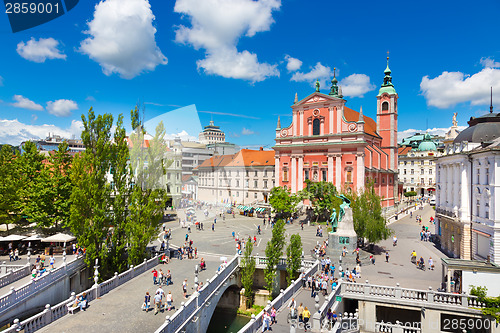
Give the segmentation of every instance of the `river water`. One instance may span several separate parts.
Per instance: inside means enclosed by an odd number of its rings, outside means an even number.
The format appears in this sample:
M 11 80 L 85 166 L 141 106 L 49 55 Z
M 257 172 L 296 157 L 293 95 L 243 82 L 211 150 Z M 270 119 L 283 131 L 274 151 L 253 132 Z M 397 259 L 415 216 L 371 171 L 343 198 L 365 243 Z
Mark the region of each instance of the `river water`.
M 208 328 L 207 333 L 235 333 L 237 332 L 249 322 L 250 318 L 243 316 L 237 314 L 236 312 L 225 309 L 216 309 L 213 315 Z

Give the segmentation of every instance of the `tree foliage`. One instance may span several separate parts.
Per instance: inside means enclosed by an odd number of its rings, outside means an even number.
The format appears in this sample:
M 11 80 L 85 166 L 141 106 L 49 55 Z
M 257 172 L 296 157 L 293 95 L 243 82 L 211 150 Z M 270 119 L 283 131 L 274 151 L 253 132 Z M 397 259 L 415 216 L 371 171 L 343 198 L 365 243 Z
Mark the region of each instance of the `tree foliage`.
M 287 267 L 287 274 L 288 272 L 287 280 L 287 284 L 289 285 L 291 284 L 291 280 L 295 280 L 298 276 L 299 269 L 301 268 L 302 258 L 302 247 L 301 236 L 298 234 L 293 234 L 290 238 L 290 242 L 287 247 L 286 251 Z
M 487 288 L 483 286 L 471 286 L 470 294 L 478 297 L 478 301 L 484 303 L 486 307 L 481 309 L 483 315 L 492 317 L 498 322 L 500 322 L 500 296 L 494 297 L 487 297 Z
M 30 222 L 36 222 L 37 226 L 47 228 L 51 227 L 66 226 L 69 222 L 72 185 L 69 176 L 72 158 L 69 154 L 68 144 L 64 142 L 59 145 L 57 150 L 50 152 L 36 182 L 33 181 L 30 196 L 30 200 L 25 203 L 25 213 L 29 218 Z
M 282 187 L 275 187 L 271 189 L 269 199 L 269 203 L 272 207 L 274 212 L 275 212 L 280 216 L 285 218 L 291 216 L 295 212 L 297 204 L 300 200 L 300 197 L 294 194 L 291 194 L 289 190 Z
M 285 224 L 283 220 L 279 219 L 275 224 L 272 230 L 272 237 L 268 242 L 266 247 L 265 252 L 267 258 L 267 262 L 264 271 L 264 276 L 266 288 L 269 292 L 270 297 L 272 297 L 272 292 L 274 283 L 276 276 L 276 268 L 282 255 L 285 244 Z
M 407 197 L 412 197 L 417 196 L 417 192 L 413 191 L 408 191 L 404 193 L 404 196 Z
M 351 201 L 350 205 L 352 209 L 354 228 L 358 236 L 367 239 L 369 243 L 375 243 L 381 240 L 386 239 L 391 235 L 391 230 L 387 227 L 385 219 L 382 213 L 381 198 L 376 193 L 372 182 L 366 185 L 364 190 L 357 193 L 349 194 L 345 194 Z
M 18 191 L 20 186 L 20 180 L 18 167 L 19 159 L 19 154 L 15 154 L 11 146 L 7 145 L 3 145 L 0 151 L 0 224 L 6 224 L 8 233 L 8 225 L 18 221 L 20 213 L 20 207 Z
M 339 212 L 339 208 L 343 200 L 337 197 L 338 193 L 335 187 L 332 183 L 324 181 L 314 182 L 308 179 L 306 181 L 307 187 L 300 192 L 301 199 L 308 199 L 311 203 L 316 221 L 320 220 L 325 221 L 329 220 L 333 210 L 335 208 L 337 213 Z
M 251 308 L 253 304 L 254 300 L 254 293 L 253 289 L 254 279 L 254 275 L 256 267 L 256 263 L 255 259 L 252 255 L 253 249 L 253 243 L 250 237 L 245 244 L 245 250 L 242 257 L 240 266 L 241 270 L 241 281 L 242 285 L 245 290 L 244 295 L 246 298 L 246 307 Z

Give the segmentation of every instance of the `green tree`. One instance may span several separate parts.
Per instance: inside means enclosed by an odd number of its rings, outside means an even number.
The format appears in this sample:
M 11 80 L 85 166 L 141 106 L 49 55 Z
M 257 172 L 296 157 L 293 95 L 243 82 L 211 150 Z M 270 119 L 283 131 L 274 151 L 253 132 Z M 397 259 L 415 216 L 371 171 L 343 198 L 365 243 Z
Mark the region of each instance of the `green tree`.
M 324 181 L 314 182 L 308 179 L 306 181 L 307 187 L 299 193 L 302 199 L 308 199 L 311 203 L 316 221 L 320 219 L 323 221 L 328 221 L 334 208 L 338 214 L 340 205 L 343 200 L 337 197 L 338 193 L 335 187 L 332 183 Z
M 405 198 L 406 197 L 411 197 L 409 198 L 416 196 L 417 196 L 417 192 L 413 191 L 408 191 L 404 193 Z
M 167 194 L 164 182 L 165 169 L 173 162 L 166 157 L 167 146 L 164 140 L 165 130 L 163 123 L 161 121 L 157 127 L 153 139 L 149 141 L 149 146 L 144 145 L 144 133 L 141 122 L 133 118 L 138 115 L 132 111 L 132 122 L 138 125 L 130 137 L 132 145 L 130 153 L 131 166 L 134 177 L 135 186 L 133 188 L 130 204 L 130 213 L 127 232 L 129 239 L 128 262 L 135 265 L 141 262 L 145 258 L 146 252 L 146 247 L 151 241 L 155 235 L 158 226 L 163 217 L 163 212 L 167 198 Z
M 70 220 L 69 225 L 72 231 L 77 238 L 79 245 L 87 249 L 85 260 L 88 266 L 93 266 L 95 259 L 99 259 L 101 276 L 105 277 L 109 276 L 114 272 L 116 267 L 109 265 L 108 257 L 110 253 L 109 248 L 112 247 L 110 234 L 115 227 L 112 209 L 119 209 L 112 206 L 112 184 L 107 183 L 107 175 L 111 168 L 111 160 L 115 154 L 113 144 L 111 140 L 111 129 L 113 125 L 113 118 L 110 114 L 96 115 L 91 107 L 87 116 L 82 115 L 84 129 L 81 135 L 82 141 L 87 149 L 74 157 L 71 172 L 71 180 L 74 185 L 71 196 Z
M 30 214 L 32 210 L 30 208 L 32 204 L 37 198 L 37 185 L 40 180 L 43 167 L 44 156 L 39 152 L 35 143 L 31 141 L 27 141 L 23 147 L 23 152 L 18 160 L 19 162 L 18 166 L 20 180 L 20 184 L 18 192 L 21 215 L 29 221 L 33 218 Z
M 471 286 L 470 295 L 476 296 L 478 297 L 478 301 L 485 304 L 485 308 L 481 309 L 483 315 L 485 316 L 494 318 L 498 323 L 500 320 L 500 296 L 494 297 L 487 297 L 487 288 L 483 286 Z
M 301 200 L 298 195 L 291 194 L 289 190 L 282 187 L 275 187 L 271 189 L 269 199 L 269 203 L 272 207 L 274 211 L 280 215 L 280 216 L 285 218 L 291 216 L 295 212 L 297 203 Z
M 20 186 L 19 170 L 18 169 L 19 155 L 14 153 L 11 146 L 7 145 L 3 145 L 0 151 L 0 223 L 5 224 L 7 228 L 7 232 L 9 232 L 8 225 L 18 221 L 20 212 L 19 209 L 20 208 L 18 191 Z
M 275 224 L 272 230 L 272 237 L 268 242 L 266 247 L 265 252 L 267 258 L 267 262 L 264 271 L 264 276 L 266 288 L 269 292 L 269 297 L 272 298 L 272 294 L 274 282 L 276 277 L 276 268 L 282 255 L 285 244 L 285 224 L 283 220 L 279 219 Z
M 287 274 L 288 272 L 287 281 L 288 286 L 291 284 L 291 280 L 295 280 L 298 276 L 298 272 L 301 267 L 302 259 L 302 247 L 301 236 L 298 234 L 293 234 L 290 238 L 290 242 L 287 247 L 286 251 L 287 265 Z
M 240 266 L 241 270 L 241 281 L 242 285 L 245 290 L 244 295 L 246 299 L 246 307 L 249 308 L 253 307 L 254 295 L 253 287 L 254 281 L 254 275 L 256 267 L 256 261 L 252 254 L 253 248 L 253 244 L 251 238 L 249 237 L 245 245 L 245 250 L 242 257 Z
M 59 145 L 57 150 L 51 152 L 47 160 L 40 172 L 36 182 L 32 184 L 31 200 L 25 203 L 25 212 L 31 222 L 36 222 L 37 226 L 46 228 L 53 227 L 58 228 L 59 225 L 65 226 L 69 223 L 70 209 L 70 202 L 72 188 L 70 176 L 71 158 L 69 154 L 68 144 L 64 142 Z
M 367 239 L 369 243 L 375 243 L 381 240 L 387 239 L 391 234 L 391 230 L 387 227 L 385 219 L 382 214 L 381 198 L 376 194 L 373 183 L 368 183 L 362 192 L 350 194 L 344 194 L 352 200 L 350 205 L 352 209 L 354 228 L 358 236 L 359 237 Z

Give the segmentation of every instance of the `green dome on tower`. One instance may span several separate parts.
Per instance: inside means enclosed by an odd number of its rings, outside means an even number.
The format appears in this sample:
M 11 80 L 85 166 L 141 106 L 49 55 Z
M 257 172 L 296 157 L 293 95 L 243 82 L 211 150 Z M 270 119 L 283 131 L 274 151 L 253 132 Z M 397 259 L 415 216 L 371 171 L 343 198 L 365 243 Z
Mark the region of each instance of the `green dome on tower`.
M 424 139 L 419 145 L 417 149 L 419 151 L 437 151 L 436 143 L 432 142 L 430 135 L 427 133 L 424 137 Z

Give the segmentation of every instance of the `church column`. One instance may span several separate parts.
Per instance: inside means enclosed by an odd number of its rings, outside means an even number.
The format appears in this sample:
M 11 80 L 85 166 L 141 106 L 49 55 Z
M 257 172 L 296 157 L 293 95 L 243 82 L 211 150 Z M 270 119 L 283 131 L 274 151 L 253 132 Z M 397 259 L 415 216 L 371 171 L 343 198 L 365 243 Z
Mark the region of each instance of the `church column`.
M 297 120 L 297 113 L 295 110 L 293 113 L 293 136 L 297 136 L 297 125 L 298 127 Z
M 324 135 L 325 134 L 324 125 L 324 118 L 320 118 L 320 135 Z
M 299 118 L 300 124 L 299 123 L 300 129 L 300 136 L 301 136 L 305 135 L 303 134 L 304 130 L 303 132 L 304 126 L 304 111 L 300 110 L 302 111 L 299 111 L 299 116 L 300 114 Z
M 296 185 L 297 181 L 297 177 L 296 162 L 297 164 L 296 156 L 294 155 L 292 155 L 291 160 L 291 191 L 292 193 L 296 193 L 297 189 Z
M 277 186 L 281 186 L 280 181 L 280 163 L 279 156 L 275 155 L 275 185 Z M 244 178 L 242 178 L 242 183 L 244 187 Z
M 328 154 L 328 172 L 327 170 L 328 176 L 328 182 L 333 183 L 334 178 L 333 175 L 334 166 L 333 161 L 333 157 L 335 157 L 331 154 Z
M 461 176 L 461 185 L 460 183 L 461 191 L 461 221 L 470 221 L 470 200 L 469 196 L 470 194 L 468 177 L 467 177 L 470 167 L 470 163 L 462 163 Z
M 299 191 L 303 189 L 304 176 L 303 173 L 303 156 L 299 156 L 298 159 L 298 183 L 297 190 Z
M 340 154 L 336 154 L 335 157 L 335 169 L 336 173 L 335 178 L 335 185 L 338 191 L 340 192 L 342 188 L 341 187 L 341 181 L 342 167 L 341 163 L 342 155 Z
M 331 107 L 329 109 L 329 130 L 329 134 L 333 134 L 334 115 L 334 109 L 335 108 Z
M 358 152 L 356 157 L 357 165 L 357 170 L 356 187 L 359 191 L 360 190 L 364 188 L 364 176 L 365 172 L 364 153 L 362 152 Z

